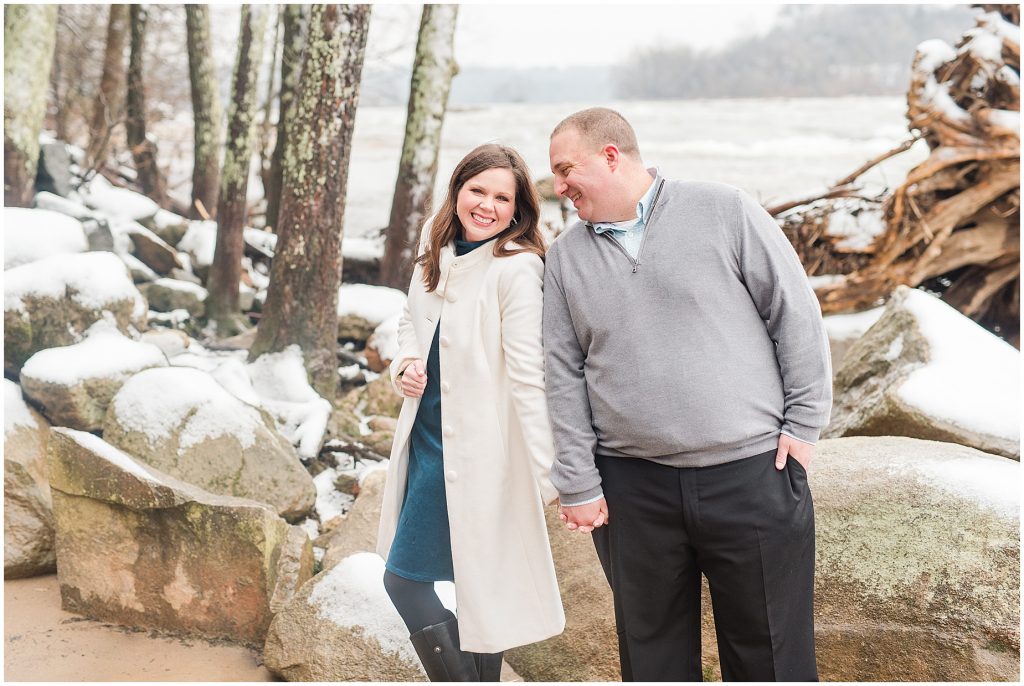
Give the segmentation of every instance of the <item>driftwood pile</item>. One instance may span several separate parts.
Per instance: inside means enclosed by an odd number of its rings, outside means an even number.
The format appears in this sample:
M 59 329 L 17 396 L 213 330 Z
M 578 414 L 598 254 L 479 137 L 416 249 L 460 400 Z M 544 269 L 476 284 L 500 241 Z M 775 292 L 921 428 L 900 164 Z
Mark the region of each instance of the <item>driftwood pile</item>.
M 1019 5 L 974 5 L 981 10 L 975 27 L 965 32 L 955 48 L 938 39 L 918 45 L 908 97 L 909 141 L 869 162 L 822 195 L 769 208 L 780 221 L 811 276 L 824 313 L 854 312 L 878 305 L 901 284 L 924 287 L 941 295 L 944 301 L 1019 348 L 1020 292 L 1020 84 Z M 905 182 L 893 192 L 869 198 L 856 185 L 857 178 L 878 162 L 908 149 L 919 138 L 924 138 L 931 152 L 927 159 L 910 171 Z M 873 222 L 882 230 L 851 237 L 850 227 Z

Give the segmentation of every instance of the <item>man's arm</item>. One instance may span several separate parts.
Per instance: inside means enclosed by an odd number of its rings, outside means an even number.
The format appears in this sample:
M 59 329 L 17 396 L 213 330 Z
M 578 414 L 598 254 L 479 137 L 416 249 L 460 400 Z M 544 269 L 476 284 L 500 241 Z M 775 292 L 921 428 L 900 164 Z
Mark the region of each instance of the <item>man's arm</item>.
M 607 512 L 604 502 L 600 476 L 594 461 L 597 439 L 592 427 L 592 418 L 584 371 L 585 355 L 578 341 L 567 301 L 561 283 L 558 260 L 549 253 L 544 279 L 543 331 L 546 391 L 556 454 L 550 478 L 560 495 L 563 517 L 570 525 L 591 526 L 596 523 L 594 519 L 602 509 Z
M 744 283 L 776 347 L 776 353 L 781 373 L 785 398 L 784 421 L 781 428 L 780 459 L 784 462 L 783 450 L 808 460 L 822 428 L 828 423 L 832 401 L 832 376 L 829 346 L 819 304 L 794 249 L 774 219 L 748 194 L 738 191 L 741 214 L 737 256 Z

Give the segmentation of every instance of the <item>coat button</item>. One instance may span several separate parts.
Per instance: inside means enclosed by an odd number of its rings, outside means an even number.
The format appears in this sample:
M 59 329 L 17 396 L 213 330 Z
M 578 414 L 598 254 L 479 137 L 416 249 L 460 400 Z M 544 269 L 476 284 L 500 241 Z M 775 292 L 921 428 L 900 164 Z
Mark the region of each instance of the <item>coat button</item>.
M 449 425 L 445 425 L 443 428 L 442 432 L 445 437 L 451 437 L 454 433 L 454 432 L 453 428 Z
M 449 339 L 445 336 L 440 336 L 439 341 L 441 347 L 448 347 L 449 345 Z
M 457 473 L 453 470 L 448 470 L 446 473 L 446 481 L 453 482 L 457 480 Z
M 453 292 L 449 290 L 446 295 L 446 299 L 450 302 L 452 303 L 456 302 L 457 298 L 456 294 Z
M 442 382 L 441 384 L 441 388 L 442 392 L 446 393 L 450 392 L 450 384 L 447 382 Z

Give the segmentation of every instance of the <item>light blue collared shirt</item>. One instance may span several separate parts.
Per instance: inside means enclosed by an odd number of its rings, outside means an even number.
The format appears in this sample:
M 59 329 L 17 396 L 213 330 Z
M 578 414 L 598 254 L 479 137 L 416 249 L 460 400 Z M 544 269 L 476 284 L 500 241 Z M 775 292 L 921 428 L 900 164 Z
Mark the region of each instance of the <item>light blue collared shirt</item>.
M 641 244 L 645 227 L 650 213 L 656 184 L 653 178 L 650 187 L 637 203 L 636 217 L 631 219 L 618 222 L 596 222 L 589 224 L 596 234 L 600 234 L 610 231 L 612 236 L 620 243 L 635 260 Z

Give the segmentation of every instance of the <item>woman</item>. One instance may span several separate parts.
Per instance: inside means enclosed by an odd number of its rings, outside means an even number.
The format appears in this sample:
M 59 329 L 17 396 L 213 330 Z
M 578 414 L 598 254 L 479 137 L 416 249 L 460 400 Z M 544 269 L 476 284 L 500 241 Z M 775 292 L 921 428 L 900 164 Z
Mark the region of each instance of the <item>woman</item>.
M 548 541 L 543 508 L 558 496 L 547 478 L 554 455 L 544 390 L 541 330 L 544 241 L 539 231 L 539 202 L 523 160 L 512 148 L 488 143 L 471 151 L 454 169 L 444 205 L 423 229 L 406 307 L 399 326 L 399 351 L 391 366 L 393 384 L 405 398 L 395 435 L 382 508 L 377 551 L 386 559 L 385 587 L 410 631 L 410 638 L 431 681 L 498 681 L 503 650 L 560 634 L 565 624 Z M 455 581 L 458 618 L 443 607 L 433 589 L 433 581 Z

